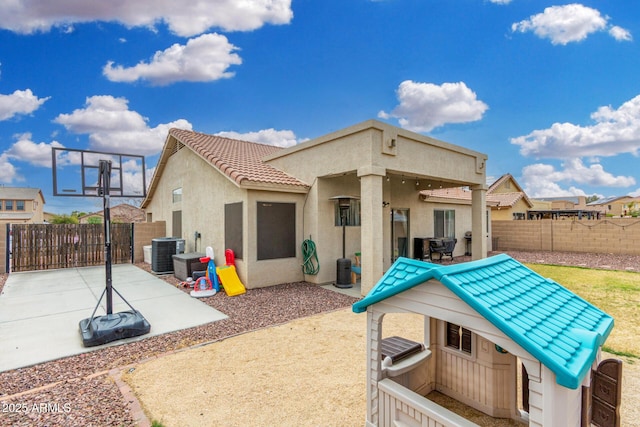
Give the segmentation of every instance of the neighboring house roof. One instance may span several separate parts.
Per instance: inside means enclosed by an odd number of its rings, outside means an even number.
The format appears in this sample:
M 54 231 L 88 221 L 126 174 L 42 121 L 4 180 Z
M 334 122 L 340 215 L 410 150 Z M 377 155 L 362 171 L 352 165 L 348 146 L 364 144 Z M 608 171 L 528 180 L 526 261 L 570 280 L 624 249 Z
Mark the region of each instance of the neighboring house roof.
M 3 220 L 30 220 L 34 217 L 34 213 L 32 212 L 11 212 L 9 213 L 4 211 L 0 211 L 0 219 Z
M 471 203 L 472 195 L 472 191 L 461 187 L 457 187 L 455 188 L 447 188 L 431 190 L 424 190 L 420 191 L 421 198 L 425 201 L 429 200 L 442 202 L 445 201 L 450 201 L 451 203 L 462 202 Z M 518 197 L 513 200 L 507 200 L 505 194 L 513 194 L 509 193 L 491 194 L 487 193 L 486 200 L 486 204 L 489 206 L 504 206 L 508 203 L 511 207 L 523 196 L 520 193 L 514 193 Z
M 357 313 L 365 311 L 368 306 L 377 303 L 435 278 L 510 338 L 556 374 L 556 383 L 575 390 L 580 384 L 594 361 L 599 347 L 603 344 L 614 326 L 613 318 L 552 280 L 541 276 L 505 254 L 500 255 L 466 263 L 443 266 L 405 258 L 398 259 L 382 278 L 363 299 L 353 304 L 353 311 Z
M 38 198 L 38 196 L 42 197 L 44 204 L 44 198 L 42 195 L 41 190 L 37 188 L 23 187 L 8 187 L 0 186 L 0 199 L 25 200 L 34 200 Z
M 523 200 L 530 207 L 534 207 L 531 201 L 510 174 L 505 174 L 493 183 L 488 189 L 486 195 L 487 205 L 498 207 L 513 207 L 518 201 Z M 452 201 L 461 201 L 470 202 L 472 195 L 471 191 L 463 187 L 447 188 L 420 191 L 420 195 L 423 200 L 431 199 L 441 201 L 447 200 Z M 511 180 L 514 184 L 517 190 L 513 192 L 494 192 L 499 186 L 507 180 Z
M 210 135 L 178 129 L 171 129 L 169 133 L 182 143 L 188 146 L 222 172 L 240 185 L 245 181 L 251 181 L 259 183 L 280 184 L 308 187 L 307 184 L 266 163 L 261 159 L 283 149 L 279 147 L 251 142 L 232 139 L 214 135 Z
M 588 205 L 586 206 L 597 206 L 606 204 L 622 199 L 629 197 L 630 196 L 610 196 L 612 197 L 602 198 L 597 200 L 586 204 Z
M 527 197 L 523 192 L 510 192 L 508 193 L 487 193 L 487 199 L 497 202 L 498 207 L 513 207 L 518 201 L 523 200 L 527 203 L 530 208 L 534 205 Z
M 570 202 L 574 204 L 579 204 L 580 202 L 580 196 L 568 196 L 564 197 L 549 197 L 535 198 L 535 200 L 552 202 L 557 201 L 565 201 Z
M 145 220 L 145 215 L 144 210 L 132 205 L 123 203 L 110 208 L 110 217 L 113 219 L 125 219 L 132 222 L 141 222 Z M 99 211 L 80 216 L 79 219 L 81 220 L 85 218 L 94 217 L 104 217 L 104 210 Z
M 460 187 L 456 187 L 452 188 L 446 188 L 430 190 L 423 190 L 418 193 L 423 201 L 440 202 L 440 203 L 445 202 L 463 204 L 470 204 L 472 199 L 472 192 L 466 188 Z M 497 202 L 492 200 L 487 196 L 486 203 L 489 206 L 497 205 Z

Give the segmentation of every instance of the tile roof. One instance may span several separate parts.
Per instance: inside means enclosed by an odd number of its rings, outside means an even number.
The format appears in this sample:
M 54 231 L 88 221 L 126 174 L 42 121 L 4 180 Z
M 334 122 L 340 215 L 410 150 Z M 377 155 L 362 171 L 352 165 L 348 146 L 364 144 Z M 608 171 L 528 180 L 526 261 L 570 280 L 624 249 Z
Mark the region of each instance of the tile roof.
M 248 184 L 263 184 L 279 186 L 288 186 L 308 188 L 307 184 L 266 163 L 261 159 L 283 149 L 279 147 L 251 142 L 232 139 L 219 136 L 200 133 L 181 129 L 174 128 L 169 131 L 169 135 L 188 147 L 239 185 Z
M 533 206 L 533 204 L 510 174 L 505 174 L 497 180 L 487 189 L 486 198 L 487 204 L 499 207 L 513 207 L 519 201 L 524 199 L 528 206 Z M 430 198 L 440 198 L 445 199 L 470 201 L 472 196 L 472 192 L 464 187 L 458 187 L 454 188 L 449 188 L 426 190 L 419 191 L 424 200 Z M 501 184 L 508 180 L 512 180 L 518 191 L 508 192 L 496 192 L 499 188 Z
M 10 187 L 0 186 L 0 199 L 28 200 L 34 200 L 41 194 L 41 190 L 37 188 L 27 187 Z
M 363 312 L 369 306 L 432 279 L 439 281 L 470 306 L 556 374 L 556 383 L 574 389 L 579 386 L 595 359 L 598 348 L 604 343 L 614 325 L 613 318 L 552 280 L 541 276 L 504 253 L 496 256 L 472 262 L 443 266 L 405 258 L 398 259 L 366 297 L 353 305 L 353 312 Z
M 435 198 L 455 200 L 471 201 L 472 197 L 472 192 L 462 187 L 457 187 L 453 188 L 448 188 L 429 190 L 423 190 L 419 192 L 425 202 L 430 198 Z M 487 192 L 486 197 L 486 201 L 488 205 L 497 206 L 513 206 L 516 202 L 524 197 L 524 193 L 491 193 Z

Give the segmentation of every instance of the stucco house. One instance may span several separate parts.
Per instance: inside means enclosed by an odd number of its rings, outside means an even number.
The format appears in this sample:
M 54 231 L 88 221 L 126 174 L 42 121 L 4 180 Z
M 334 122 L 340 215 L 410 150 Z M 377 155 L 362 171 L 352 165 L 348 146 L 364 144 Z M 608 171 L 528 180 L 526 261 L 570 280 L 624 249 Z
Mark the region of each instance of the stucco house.
M 121 223 L 137 223 L 146 221 L 146 216 L 144 210 L 132 205 L 126 203 L 122 203 L 117 205 L 110 207 L 110 217 L 112 222 Z M 102 223 L 104 220 L 104 210 L 90 213 L 79 217 L 79 223 L 84 224 L 91 223 L 93 220 L 96 223 Z
M 411 254 L 414 237 L 432 237 L 442 230 L 462 240 L 466 231 L 473 230 L 474 236 L 486 236 L 473 241 L 473 258 L 486 257 L 487 248 L 486 155 L 374 120 L 370 120 L 288 148 L 282 148 L 179 129 L 170 129 L 142 207 L 147 212 L 147 221 L 167 221 L 167 235 L 185 238 L 187 252 L 212 246 L 218 263 L 227 247 L 235 252 L 238 273 L 243 283 L 250 288 L 304 280 L 314 283 L 328 283 L 336 280 L 336 259 L 342 258 L 343 230 L 346 258 L 360 251 L 362 292 L 366 293 L 399 256 Z M 419 197 L 420 190 L 430 188 L 453 188 L 463 186 L 470 188 L 471 200 L 469 205 L 444 207 Z M 306 240 L 314 241 L 320 269 L 314 274 L 305 274 L 302 268 L 304 257 L 301 247 Z M 349 196 L 344 229 L 336 196 Z M 455 255 L 464 254 L 464 245 L 458 245 Z
M 527 218 L 527 211 L 533 208 L 533 203 L 511 174 L 504 174 L 491 185 L 488 190 L 488 199 L 497 203 L 492 208 L 492 220 L 523 220 Z
M 625 196 L 615 196 L 596 200 L 587 204 L 588 208 L 597 210 L 606 216 L 615 217 L 637 216 L 640 215 L 640 197 Z
M 11 223 L 15 224 L 26 223 L 44 223 L 44 214 L 43 210 L 45 202 L 44 198 L 40 189 L 27 187 L 8 187 L 0 186 L 0 224 L 6 224 Z
M 613 318 L 552 280 L 542 277 L 504 253 L 489 258 L 444 266 L 400 257 L 365 297 L 352 306 L 355 313 L 367 312 L 367 426 L 472 426 L 476 425 L 435 403 L 427 396 L 434 390 L 496 418 L 509 418 L 529 426 L 583 426 L 598 418 L 609 419 L 604 425 L 612 425 L 620 398 L 620 384 L 614 385 L 611 380 L 599 384 L 598 370 L 611 362 L 618 367 L 618 379 L 622 363 L 613 359 L 601 363 L 601 348 L 613 328 Z M 409 346 L 402 343 L 402 337 L 386 337 L 384 333 L 384 316 L 389 313 L 424 316 L 424 340 L 409 353 Z M 601 395 L 605 397 L 607 404 L 599 405 Z M 592 381 L 591 370 L 596 372 Z
M 487 203 L 491 210 L 491 220 L 517 220 L 526 219 L 527 211 L 531 209 L 534 205 L 533 201 L 529 198 L 511 174 L 505 174 L 488 187 L 486 195 Z M 459 188 L 445 188 L 427 189 L 420 192 L 421 197 L 425 200 L 437 201 L 461 204 L 468 204 L 471 200 L 471 193 L 469 189 L 465 187 Z

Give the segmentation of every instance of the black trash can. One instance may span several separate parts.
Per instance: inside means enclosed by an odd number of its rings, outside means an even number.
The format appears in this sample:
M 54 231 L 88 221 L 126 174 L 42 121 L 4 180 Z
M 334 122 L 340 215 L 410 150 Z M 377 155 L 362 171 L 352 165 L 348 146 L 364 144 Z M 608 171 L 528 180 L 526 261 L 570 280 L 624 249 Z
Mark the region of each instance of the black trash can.
M 336 282 L 335 286 L 341 288 L 352 288 L 351 279 L 351 260 L 347 258 L 341 258 L 337 260 L 337 265 Z

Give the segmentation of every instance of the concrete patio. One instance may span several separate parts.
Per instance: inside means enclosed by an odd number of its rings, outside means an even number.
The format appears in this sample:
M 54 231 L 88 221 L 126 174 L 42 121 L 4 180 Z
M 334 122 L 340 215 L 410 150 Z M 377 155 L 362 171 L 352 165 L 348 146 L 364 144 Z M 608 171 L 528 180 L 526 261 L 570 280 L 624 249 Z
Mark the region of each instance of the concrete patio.
M 221 320 L 227 316 L 172 286 L 163 280 L 130 264 L 113 265 L 112 274 L 113 287 L 152 324 L 150 333 L 142 336 L 116 341 L 105 345 L 87 348 L 83 346 L 79 326 L 79 321 L 90 317 L 105 287 L 105 266 L 15 273 L 10 274 L 0 296 L 0 372 L 14 369 L 146 338 Z M 128 306 L 114 291 L 113 298 L 113 313 L 129 310 Z M 95 315 L 100 316 L 106 314 L 106 302 L 103 297 Z

